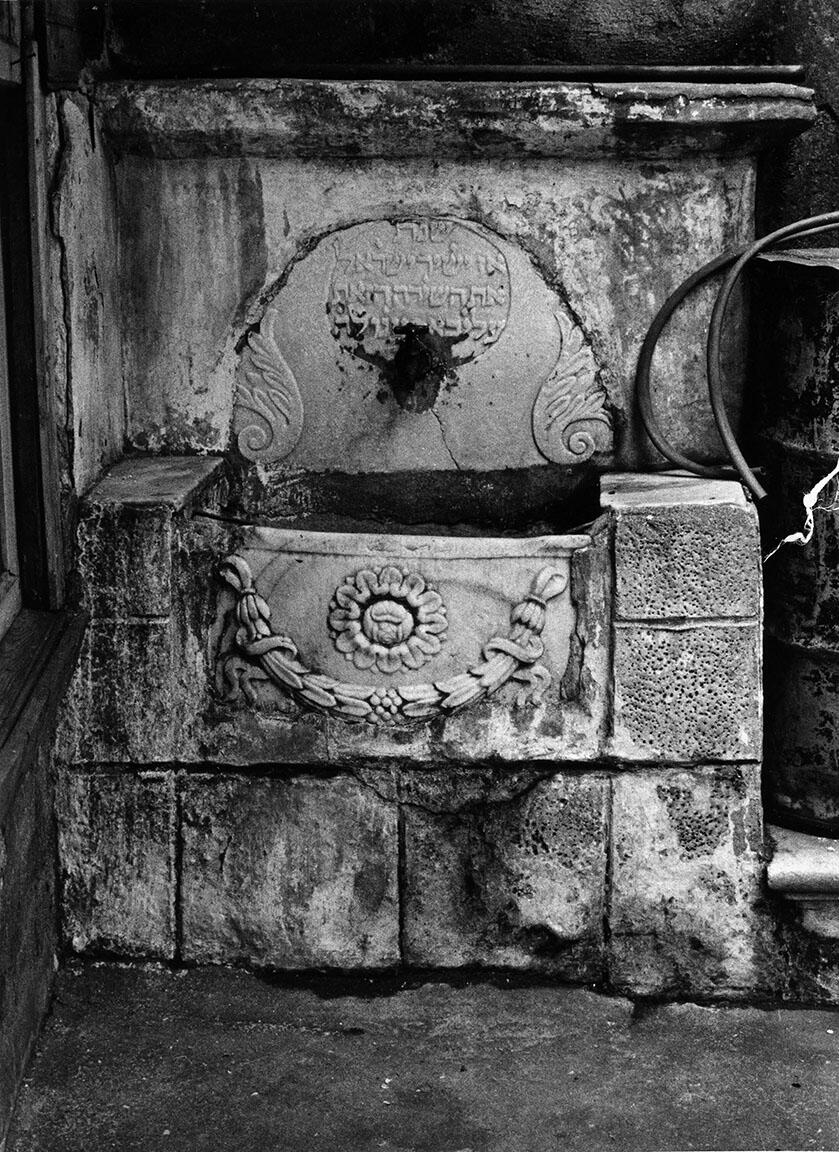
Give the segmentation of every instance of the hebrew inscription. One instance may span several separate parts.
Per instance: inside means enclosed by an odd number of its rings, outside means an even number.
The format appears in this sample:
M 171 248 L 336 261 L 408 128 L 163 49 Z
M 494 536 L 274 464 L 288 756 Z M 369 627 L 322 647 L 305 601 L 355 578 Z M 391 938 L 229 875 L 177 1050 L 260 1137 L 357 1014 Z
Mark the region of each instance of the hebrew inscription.
M 400 339 L 413 327 L 449 341 L 454 359 L 464 362 L 482 354 L 499 339 L 507 324 L 510 310 L 510 274 L 503 252 L 489 239 L 462 223 L 445 218 L 372 224 L 360 235 L 336 237 L 332 242 L 333 264 L 328 290 L 327 310 L 333 336 L 352 353 L 390 357 L 396 352 Z
M 233 417 L 233 444 L 247 461 L 303 471 L 356 473 L 461 469 L 471 471 L 523 468 L 550 462 L 569 467 L 612 450 L 611 411 L 589 338 L 522 248 L 475 222 L 439 216 L 398 220 L 372 220 L 331 231 L 286 268 L 257 328 L 241 343 Z

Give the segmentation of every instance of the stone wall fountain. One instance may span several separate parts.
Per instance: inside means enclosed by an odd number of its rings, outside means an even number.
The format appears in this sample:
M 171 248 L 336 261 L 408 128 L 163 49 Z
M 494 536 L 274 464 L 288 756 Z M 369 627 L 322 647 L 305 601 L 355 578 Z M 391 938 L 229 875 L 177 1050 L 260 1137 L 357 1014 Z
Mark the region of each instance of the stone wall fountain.
M 286 968 L 515 967 L 647 993 L 748 994 L 777 984 L 762 890 L 760 643 L 761 591 L 756 515 L 737 484 L 659 473 L 632 411 L 632 381 L 639 345 L 662 299 L 697 266 L 752 237 L 756 157 L 765 145 L 803 127 L 813 116 L 810 91 L 782 84 L 233 81 L 101 86 L 92 107 L 109 177 L 88 182 L 119 237 L 109 287 L 119 304 L 118 360 L 126 454 L 86 494 L 80 528 L 80 577 L 93 624 L 64 727 L 59 803 L 66 941 L 75 950 Z M 694 455 L 719 456 L 700 359 L 709 299 L 700 293 L 666 333 L 655 364 L 654 401 L 670 438 Z M 727 355 L 731 410 L 742 407 L 746 324 L 731 324 Z

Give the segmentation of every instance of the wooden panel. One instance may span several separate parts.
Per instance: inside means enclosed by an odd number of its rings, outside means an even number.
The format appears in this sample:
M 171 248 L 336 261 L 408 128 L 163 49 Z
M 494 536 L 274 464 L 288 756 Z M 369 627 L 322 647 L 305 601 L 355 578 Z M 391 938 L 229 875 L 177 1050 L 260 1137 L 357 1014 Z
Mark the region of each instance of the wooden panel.
M 43 163 L 42 99 L 37 76 L 37 52 L 33 46 L 27 54 L 28 70 L 25 88 L 0 90 L 0 212 L 4 217 L 3 256 L 6 269 L 6 304 L 9 338 L 10 414 L 14 456 L 14 484 L 17 502 L 18 552 L 24 603 L 33 608 L 56 608 L 63 598 L 63 554 L 53 413 L 45 379 L 42 316 L 42 237 L 48 234 Z
M 5 300 L 0 294 L 0 637 L 4 634 L 21 606 L 13 481 L 9 381 L 7 361 Z M 2 255 L 0 250 L 0 284 L 4 283 L 4 269 Z
M 49 746 L 53 740 L 57 709 L 66 690 L 77 661 L 87 617 L 58 613 L 44 613 L 23 610 L 18 616 L 0 646 L 0 814 L 8 811 L 21 775 L 30 763 L 39 744 Z
M 21 19 L 20 0 L 3 0 L 0 4 L 0 83 L 20 83 L 21 79 Z

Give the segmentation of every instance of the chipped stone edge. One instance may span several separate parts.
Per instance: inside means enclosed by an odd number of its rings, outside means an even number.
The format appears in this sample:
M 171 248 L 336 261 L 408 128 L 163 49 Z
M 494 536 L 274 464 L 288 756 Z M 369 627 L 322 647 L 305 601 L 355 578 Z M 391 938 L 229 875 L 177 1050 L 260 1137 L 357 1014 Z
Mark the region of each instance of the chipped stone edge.
M 839 840 L 811 835 L 767 824 L 766 831 L 767 843 L 773 852 L 767 868 L 767 882 L 769 890 L 782 899 L 791 902 L 797 911 L 802 927 L 809 932 L 826 939 L 839 939 Z
M 681 151 L 731 148 L 733 135 L 744 152 L 756 152 L 772 139 L 804 130 L 816 117 L 811 89 L 789 84 L 688 84 L 666 81 L 636 84 L 570 82 L 387 80 L 286 80 L 216 80 L 171 83 L 133 81 L 98 85 L 93 99 L 103 113 L 106 135 L 124 151 L 174 157 L 213 155 L 295 155 L 410 156 L 466 153 L 490 156 L 518 152 L 534 155 L 562 155 L 615 149 L 661 151 L 663 129 L 669 129 Z

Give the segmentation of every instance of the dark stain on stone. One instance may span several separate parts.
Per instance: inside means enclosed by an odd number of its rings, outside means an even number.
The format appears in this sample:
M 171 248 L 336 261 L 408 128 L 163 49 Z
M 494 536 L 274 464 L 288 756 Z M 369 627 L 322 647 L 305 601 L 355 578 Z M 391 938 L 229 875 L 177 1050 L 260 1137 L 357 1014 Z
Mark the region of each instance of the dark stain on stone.
M 382 375 L 399 406 L 406 411 L 423 412 L 433 408 L 443 383 L 452 386 L 456 380 L 452 347 L 457 339 L 433 333 L 424 325 L 408 324 L 396 330 L 401 339 L 393 359 L 382 366 Z
M 353 897 L 361 909 L 374 914 L 378 912 L 386 898 L 388 880 L 387 871 L 383 866 L 381 860 L 381 845 L 371 845 L 369 855 L 363 862 L 354 879 L 353 886 Z
M 264 282 L 267 261 L 263 194 L 260 169 L 247 158 L 240 162 L 237 177 L 237 206 L 239 215 L 238 242 L 240 249 L 238 264 L 240 275 L 239 305 L 233 324 L 237 327 L 244 318 L 245 304 L 255 296 Z M 287 227 L 287 216 L 283 216 Z

